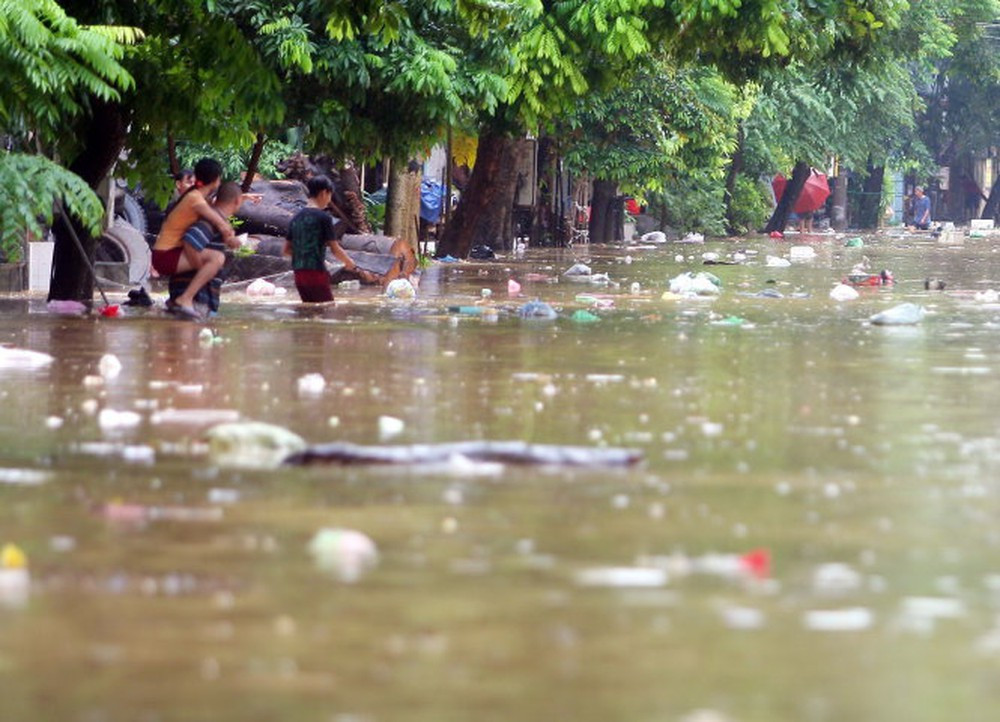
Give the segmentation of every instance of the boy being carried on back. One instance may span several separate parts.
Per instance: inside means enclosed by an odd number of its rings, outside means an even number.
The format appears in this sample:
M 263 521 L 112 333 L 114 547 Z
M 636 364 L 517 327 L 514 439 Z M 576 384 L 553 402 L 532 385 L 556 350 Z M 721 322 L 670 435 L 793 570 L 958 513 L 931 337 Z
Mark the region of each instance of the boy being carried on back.
M 191 226 L 201 220 L 206 221 L 219 232 L 225 245 L 232 247 L 240 246 L 228 221 L 208 203 L 208 198 L 218 189 L 221 182 L 222 166 L 216 161 L 205 157 L 195 165 L 195 185 L 187 190 L 173 208 L 165 220 L 153 248 L 152 265 L 159 274 L 167 276 L 192 270 L 196 272 L 184 293 L 177 297 L 173 308 L 177 313 L 193 318 L 200 318 L 200 314 L 193 307 L 194 295 L 213 278 L 221 267 L 220 258 L 224 261 L 222 252 L 206 248 L 198 250 L 183 241 L 183 235 Z
M 219 294 L 222 283 L 221 271 L 225 263 L 224 245 L 220 236 L 208 221 L 202 220 L 192 225 L 183 235 L 184 252 L 202 259 L 202 266 L 197 270 L 175 273 L 170 279 L 168 307 L 177 308 L 178 299 L 187 294 L 203 269 L 211 269 L 212 273 L 207 283 L 196 289 L 192 296 L 192 301 L 203 303 L 208 307 L 209 313 L 217 313 L 219 309 Z M 221 185 L 217 191 L 213 207 L 223 218 L 228 218 L 236 213 L 245 198 L 238 183 L 230 182 Z M 240 245 L 237 240 L 235 247 Z

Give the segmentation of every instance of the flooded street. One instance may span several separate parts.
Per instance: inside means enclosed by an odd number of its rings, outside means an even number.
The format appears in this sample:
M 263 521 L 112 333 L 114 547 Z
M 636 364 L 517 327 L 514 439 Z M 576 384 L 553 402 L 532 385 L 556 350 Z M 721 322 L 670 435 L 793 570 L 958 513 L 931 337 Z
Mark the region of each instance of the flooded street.
M 415 303 L 389 302 L 371 289 L 341 293 L 335 308 L 302 310 L 295 297 L 264 300 L 224 294 L 222 314 L 202 326 L 131 308 L 122 319 L 50 316 L 41 298 L 0 298 L 0 343 L 52 355 L 52 363 L 0 367 L 0 539 L 24 550 L 31 581 L 26 601 L 0 579 L 0 719 L 72 722 L 553 720 L 711 722 L 918 722 L 994 720 L 1000 707 L 1000 447 L 995 401 L 1000 398 L 1000 302 L 981 293 L 1000 288 L 1000 256 L 985 238 L 945 246 L 928 237 L 866 238 L 862 249 L 819 235 L 813 258 L 771 268 L 766 256 L 787 256 L 792 243 L 757 239 L 640 249 L 530 250 L 522 259 L 435 265 L 425 273 Z M 236 468 L 215 462 L 204 439 L 210 425 L 239 418 L 282 426 L 312 444 L 406 445 L 478 440 L 639 449 L 644 462 L 628 468 L 554 467 L 452 459 L 438 464 Z M 321 528 L 357 529 L 377 545 L 378 561 L 348 584 L 317 564 L 308 544 Z M 838 304 L 828 292 L 865 257 L 871 273 L 890 268 L 898 283 Z M 713 272 L 723 285 L 717 298 L 664 299 L 670 279 L 687 270 Z M 871 326 L 867 318 L 906 301 L 924 306 L 927 317 L 911 326 Z M 578 260 L 619 284 L 611 287 L 571 281 L 560 275 Z M 517 308 L 536 296 L 559 311 L 554 321 L 520 319 Z M 703 266 L 703 252 L 727 261 L 738 250 L 746 257 L 740 264 Z M 497 315 L 469 311 L 490 288 Z M 948 282 L 944 292 L 923 290 L 928 276 Z M 521 282 L 523 298 L 507 297 L 511 277 Z M 119 374 L 100 360 L 109 353 L 121 362 Z

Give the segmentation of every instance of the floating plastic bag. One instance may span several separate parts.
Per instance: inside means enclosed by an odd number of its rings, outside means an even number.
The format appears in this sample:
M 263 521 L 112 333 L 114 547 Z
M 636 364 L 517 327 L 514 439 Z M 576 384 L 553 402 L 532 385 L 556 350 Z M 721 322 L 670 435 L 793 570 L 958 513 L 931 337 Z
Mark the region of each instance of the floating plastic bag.
M 715 275 L 705 272 L 685 272 L 670 280 L 669 289 L 671 293 L 692 296 L 706 296 L 719 295 L 721 291 L 721 282 Z

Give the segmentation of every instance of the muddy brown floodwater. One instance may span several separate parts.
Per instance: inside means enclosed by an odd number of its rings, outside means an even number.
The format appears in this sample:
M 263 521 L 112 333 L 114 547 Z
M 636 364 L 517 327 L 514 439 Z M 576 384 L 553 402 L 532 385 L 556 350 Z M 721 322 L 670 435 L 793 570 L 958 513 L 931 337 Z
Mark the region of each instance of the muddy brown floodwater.
M 929 237 L 867 238 L 865 248 L 844 248 L 843 238 L 817 237 L 815 257 L 771 268 L 766 256 L 788 256 L 790 244 L 760 239 L 653 248 L 540 250 L 490 263 L 438 264 L 425 274 L 415 303 L 391 303 L 368 289 L 341 294 L 335 308 L 307 312 L 291 301 L 224 295 L 222 315 L 201 326 L 139 311 L 121 319 L 53 317 L 38 298 L 0 299 L 0 343 L 54 356 L 39 366 L 10 358 L 0 371 L 0 536 L 26 554 L 31 586 L 11 568 L 0 572 L 0 719 L 72 722 L 553 720 L 719 722 L 937 722 L 995 720 L 1000 709 L 1000 303 L 1000 256 L 988 239 L 946 246 Z M 232 468 L 208 457 L 203 439 L 212 422 L 236 417 L 283 426 L 312 444 L 341 441 L 372 445 L 505 440 L 642 450 L 643 464 L 623 469 L 507 465 L 454 458 L 431 465 Z M 347 581 L 314 561 L 309 541 L 323 528 L 355 529 L 376 545 L 378 556 Z M 833 302 L 828 291 L 865 257 L 872 273 L 892 269 L 896 286 L 862 289 L 857 301 Z M 662 299 L 670 279 L 687 270 L 715 272 L 723 286 L 718 299 Z M 871 326 L 869 316 L 905 302 L 923 305 L 927 316 L 914 326 Z M 594 286 L 558 277 L 579 259 L 620 285 Z M 537 296 L 560 313 L 554 321 L 522 321 L 516 307 Z M 491 288 L 496 317 L 448 311 L 478 301 Z M 739 265 L 701 265 L 706 251 L 724 260 L 745 251 Z M 506 297 L 511 276 L 522 282 L 524 299 Z M 946 280 L 944 292 L 923 290 L 926 276 Z M 599 321 L 573 320 L 585 308 Z M 325 385 L 299 380 L 319 373 Z

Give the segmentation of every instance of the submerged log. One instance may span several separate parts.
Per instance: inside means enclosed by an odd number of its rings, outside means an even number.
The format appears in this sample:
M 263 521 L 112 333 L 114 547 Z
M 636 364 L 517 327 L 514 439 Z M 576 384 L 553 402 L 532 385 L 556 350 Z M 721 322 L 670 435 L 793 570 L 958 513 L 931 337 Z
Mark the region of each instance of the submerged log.
M 357 465 L 398 464 L 432 464 L 446 462 L 457 455 L 475 461 L 512 464 L 584 467 L 628 467 L 642 462 L 643 455 L 640 450 L 621 448 L 599 448 L 537 444 L 515 441 L 468 441 L 450 443 L 401 446 L 366 446 L 340 442 L 312 446 L 286 457 L 283 464 L 296 466 L 322 464 Z

